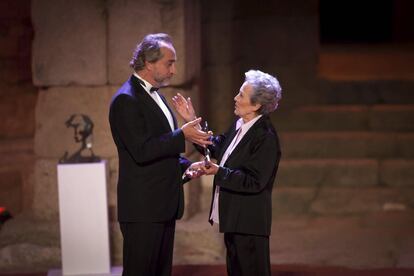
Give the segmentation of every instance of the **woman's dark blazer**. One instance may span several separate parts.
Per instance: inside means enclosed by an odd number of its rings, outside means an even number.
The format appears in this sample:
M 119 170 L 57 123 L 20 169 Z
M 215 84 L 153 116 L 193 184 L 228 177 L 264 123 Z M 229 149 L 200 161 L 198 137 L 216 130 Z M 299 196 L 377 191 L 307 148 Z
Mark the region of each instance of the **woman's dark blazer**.
M 264 115 L 251 127 L 230 155 L 223 166 L 219 168 L 218 173 L 214 176 L 213 195 L 211 205 L 212 206 L 216 186 L 220 187 L 219 198 L 219 226 L 220 232 L 230 232 L 269 236 L 271 232 L 272 214 L 272 190 L 281 154 L 280 146 L 278 136 L 268 116 Z M 213 158 L 216 158 L 219 165 L 224 153 L 236 134 L 235 128 L 236 124 L 235 122 L 228 131 L 223 135 L 214 137 L 214 146 L 210 146 Z

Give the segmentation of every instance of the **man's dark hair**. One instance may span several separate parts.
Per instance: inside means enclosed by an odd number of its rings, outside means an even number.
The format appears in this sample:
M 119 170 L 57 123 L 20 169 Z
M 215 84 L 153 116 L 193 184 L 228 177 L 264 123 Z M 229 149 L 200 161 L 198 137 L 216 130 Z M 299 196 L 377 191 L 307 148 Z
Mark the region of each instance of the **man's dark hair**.
M 145 36 L 142 42 L 138 44 L 133 54 L 133 56 L 130 62 L 130 66 L 136 71 L 142 70 L 145 66 L 145 62 L 148 62 L 152 63 L 157 61 L 162 58 L 162 55 L 160 49 L 162 47 L 162 43 L 171 44 L 172 46 L 172 41 L 171 37 L 167 34 L 163 33 L 157 33 L 155 34 L 149 34 Z

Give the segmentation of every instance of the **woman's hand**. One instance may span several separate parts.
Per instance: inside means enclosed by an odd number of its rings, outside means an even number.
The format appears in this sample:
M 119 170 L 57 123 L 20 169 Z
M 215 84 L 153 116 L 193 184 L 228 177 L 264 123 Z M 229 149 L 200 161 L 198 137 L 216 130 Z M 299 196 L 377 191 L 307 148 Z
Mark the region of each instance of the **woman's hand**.
M 185 175 L 189 178 L 194 179 L 199 177 L 205 174 L 202 168 L 204 165 L 204 161 L 200 161 L 202 162 L 195 162 L 191 164 L 185 172 Z
M 193 179 L 197 178 L 203 175 L 213 175 L 217 174 L 219 167 L 215 162 L 209 161 L 203 160 L 205 161 L 196 162 L 192 163 L 188 169 L 186 170 L 185 175 L 190 178 Z
M 205 161 L 201 162 L 203 163 L 203 166 L 200 168 L 203 170 L 203 174 L 208 175 L 213 175 L 217 174 L 217 173 L 219 169 L 219 165 L 218 165 L 215 163 L 214 162 L 205 160 Z
M 188 96 L 187 100 L 179 93 L 177 93 L 177 95 L 172 97 L 173 104 L 176 110 L 179 114 L 186 122 L 190 122 L 196 118 L 196 114 L 192 104 L 190 96 L 189 98 Z

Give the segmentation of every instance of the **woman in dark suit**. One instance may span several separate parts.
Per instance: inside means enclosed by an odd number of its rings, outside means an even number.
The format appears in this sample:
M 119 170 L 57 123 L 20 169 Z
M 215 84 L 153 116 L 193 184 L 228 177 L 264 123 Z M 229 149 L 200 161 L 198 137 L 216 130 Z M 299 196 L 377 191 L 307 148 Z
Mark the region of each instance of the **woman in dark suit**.
M 276 109 L 281 98 L 281 88 L 276 78 L 268 74 L 255 70 L 249 70 L 245 75 L 245 81 L 234 99 L 235 103 L 234 113 L 239 117 L 225 134 L 213 137 L 213 145 L 208 147 L 212 156 L 218 162 L 194 162 L 190 168 L 192 172 L 200 170 L 209 175 L 215 175 L 214 182 L 209 222 L 219 224 L 220 232 L 224 232 L 224 239 L 227 251 L 227 270 L 229 275 L 271 275 L 269 251 L 269 237 L 271 232 L 272 214 L 272 190 L 281 154 L 278 136 L 268 115 Z M 172 99 L 179 114 L 188 122 L 196 117 L 190 99 L 186 100 L 179 94 Z

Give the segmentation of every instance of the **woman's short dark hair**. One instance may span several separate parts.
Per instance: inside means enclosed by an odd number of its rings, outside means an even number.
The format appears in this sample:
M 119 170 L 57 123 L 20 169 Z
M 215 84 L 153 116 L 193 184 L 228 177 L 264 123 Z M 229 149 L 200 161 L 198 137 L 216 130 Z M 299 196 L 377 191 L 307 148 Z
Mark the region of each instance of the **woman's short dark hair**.
M 137 45 L 134 51 L 133 56 L 130 62 L 130 66 L 136 71 L 142 70 L 145 66 L 145 62 L 151 62 L 149 63 L 155 62 L 162 58 L 162 55 L 160 49 L 162 47 L 162 43 L 164 43 L 172 45 L 172 41 L 171 37 L 167 34 L 163 33 L 157 33 L 155 34 L 149 34 L 145 36 L 142 42 Z

